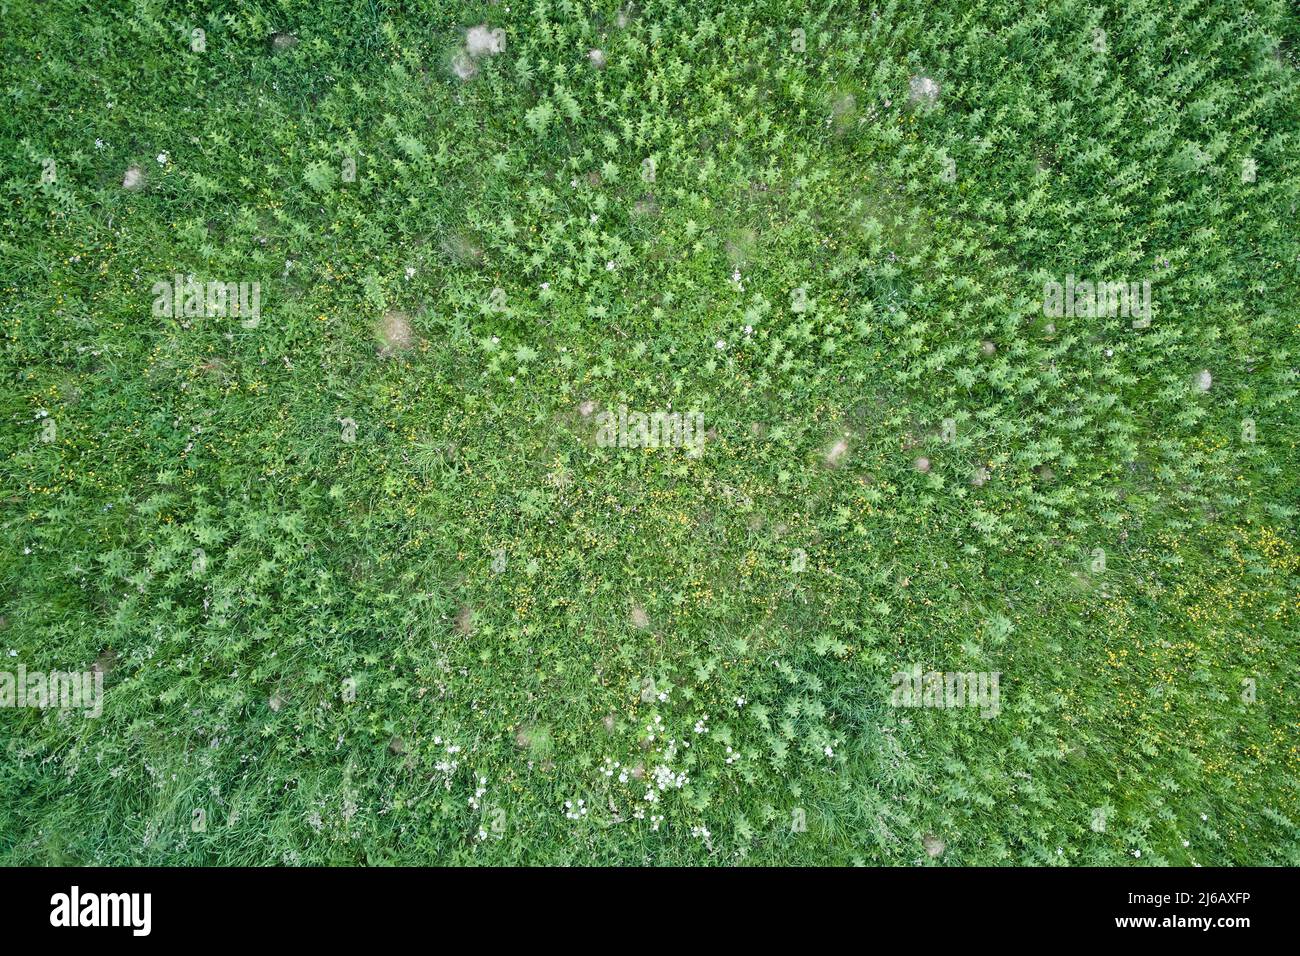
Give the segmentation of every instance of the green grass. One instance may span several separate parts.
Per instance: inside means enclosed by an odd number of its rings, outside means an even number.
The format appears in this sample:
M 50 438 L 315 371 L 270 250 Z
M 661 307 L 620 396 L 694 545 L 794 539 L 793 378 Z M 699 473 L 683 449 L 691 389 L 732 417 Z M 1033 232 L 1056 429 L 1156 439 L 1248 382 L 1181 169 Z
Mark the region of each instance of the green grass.
M 110 12 L 25 0 L 3 3 L 0 276 L 0 669 L 107 671 L 102 717 L 27 708 L 0 709 L 0 861 L 10 864 L 1300 864 L 1296 693 L 1300 604 L 1296 201 L 1300 198 L 1300 21 L 1285 3 L 1032 2 L 833 4 L 647 2 L 621 19 L 615 4 L 146 3 Z M 1045 319 L 1043 285 L 1067 276 L 1152 283 L 1152 326 L 1135 330 L 1127 317 Z M 1000 674 L 1000 713 L 891 707 L 891 674 L 910 667 Z M 595 411 L 700 410 L 711 433 L 701 451 L 600 447 Z M 152 285 L 176 274 L 261 285 L 261 319 L 154 316 Z M 506 45 L 464 82 L 451 69 L 470 26 L 504 29 Z M 387 347 L 385 315 L 409 321 L 410 348 Z M 908 92 L 923 75 L 940 86 L 933 106 Z M 686 779 L 657 786 L 656 766 Z

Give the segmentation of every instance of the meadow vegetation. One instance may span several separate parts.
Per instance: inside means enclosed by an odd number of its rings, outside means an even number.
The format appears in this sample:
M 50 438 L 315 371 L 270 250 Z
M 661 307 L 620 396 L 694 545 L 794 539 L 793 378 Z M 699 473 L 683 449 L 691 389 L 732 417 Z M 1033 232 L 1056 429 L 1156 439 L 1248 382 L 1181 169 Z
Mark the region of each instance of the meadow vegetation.
M 191 3 L 6 0 L 0 37 L 0 379 L 0 668 L 103 672 L 103 714 L 0 708 L 0 862 L 11 864 L 438 864 L 1299 865 L 1300 595 L 1296 202 L 1300 197 L 1300 18 L 1284 0 L 1229 2 L 652 2 Z M 910 668 L 1000 675 L 999 709 L 893 706 L 891 677 Z M 1112 314 L 1044 315 L 1044 285 L 1067 279 L 1150 285 L 1150 322 Z M 596 438 L 618 408 L 702 416 L 703 441 L 624 446 Z M 155 283 L 258 283 L 260 314 L 156 307 Z

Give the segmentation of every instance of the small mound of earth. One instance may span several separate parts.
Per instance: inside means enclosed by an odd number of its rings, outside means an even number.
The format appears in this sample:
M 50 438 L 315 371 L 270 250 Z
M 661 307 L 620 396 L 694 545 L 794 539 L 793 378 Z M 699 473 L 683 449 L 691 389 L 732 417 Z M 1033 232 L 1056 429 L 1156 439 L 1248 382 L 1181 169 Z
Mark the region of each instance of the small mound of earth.
M 926 854 L 931 858 L 936 858 L 943 854 L 946 848 L 945 842 L 932 833 L 927 833 L 922 837 L 922 841 Z
M 455 625 L 458 632 L 465 636 L 471 636 L 475 630 L 473 619 L 473 610 L 467 606 L 461 606 L 455 617 Z
M 116 667 L 118 660 L 118 656 L 116 652 L 111 649 L 105 649 L 98 657 L 92 666 L 92 671 L 96 673 L 105 674 L 111 673 Z
M 843 461 L 848 449 L 848 441 L 842 438 L 834 443 L 826 453 L 825 458 L 825 463 L 827 467 L 834 468 L 839 467 Z
M 141 188 L 144 183 L 144 175 L 142 169 L 138 166 L 133 165 L 126 170 L 122 182 L 122 188 L 130 190 L 135 190 Z

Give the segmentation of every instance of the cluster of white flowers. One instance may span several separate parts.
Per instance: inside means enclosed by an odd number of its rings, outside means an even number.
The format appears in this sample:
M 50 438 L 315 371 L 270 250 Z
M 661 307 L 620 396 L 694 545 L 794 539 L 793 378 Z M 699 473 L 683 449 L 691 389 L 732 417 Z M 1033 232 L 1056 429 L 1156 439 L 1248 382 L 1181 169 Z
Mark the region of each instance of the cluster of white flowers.
M 659 715 L 655 715 L 651 723 L 647 725 L 646 730 L 650 742 L 654 741 L 657 733 L 662 729 L 662 719 Z
M 596 771 L 606 782 L 617 778 L 619 785 L 635 787 L 644 777 L 643 790 L 630 793 L 621 790 L 623 796 L 632 800 L 626 817 L 618 808 L 619 792 L 610 793 L 609 806 L 615 824 L 626 820 L 649 821 L 653 831 L 659 831 L 666 820 L 664 801 L 672 791 L 679 791 L 688 786 L 690 778 L 687 772 L 674 770 L 672 765 L 679 751 L 691 748 L 692 740 L 669 737 L 670 726 L 661 715 L 654 714 L 649 717 L 644 725 L 643 749 L 651 750 L 653 759 L 647 759 L 645 763 L 653 766 L 643 770 L 642 765 L 619 761 L 610 756 L 604 756 Z M 709 733 L 709 714 L 704 714 L 694 721 L 693 732 L 697 736 Z M 577 820 L 585 811 L 580 802 L 577 809 L 566 804 L 567 816 Z M 659 701 L 667 700 L 668 692 L 655 694 Z M 704 830 L 706 844 L 711 836 Z M 741 698 L 739 706 L 746 702 Z M 665 813 L 655 812 L 664 809 Z
M 653 830 L 658 831 L 665 818 L 662 814 L 656 814 L 650 813 L 649 818 Z M 648 817 L 643 807 L 639 807 L 634 810 L 633 816 L 636 820 L 644 820 Z
M 727 757 L 725 762 L 729 765 L 739 760 L 741 755 L 737 752 L 734 752 L 732 747 L 728 746 L 726 748 Z
M 468 804 L 471 809 L 476 810 L 480 808 L 479 800 L 483 797 L 486 792 L 486 788 L 487 781 L 486 777 L 480 777 L 478 786 L 476 789 L 473 797 L 469 798 Z
M 658 765 L 653 772 L 654 781 L 660 790 L 665 790 L 670 788 L 681 789 L 688 780 L 686 773 L 675 774 L 667 765 Z
M 588 810 L 585 806 L 585 800 L 579 798 L 576 807 L 573 801 L 565 801 L 565 818 L 572 820 L 578 820 L 587 814 Z
M 452 778 L 459 766 L 459 761 L 452 759 L 444 759 L 435 764 L 435 770 L 445 775 L 444 787 L 447 791 L 451 789 Z M 449 758 L 454 756 L 460 752 L 462 748 L 458 745 L 448 743 L 444 748 Z M 435 745 L 443 746 L 443 739 L 439 736 L 435 736 L 434 741 Z

